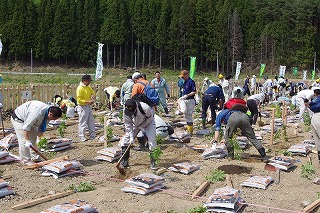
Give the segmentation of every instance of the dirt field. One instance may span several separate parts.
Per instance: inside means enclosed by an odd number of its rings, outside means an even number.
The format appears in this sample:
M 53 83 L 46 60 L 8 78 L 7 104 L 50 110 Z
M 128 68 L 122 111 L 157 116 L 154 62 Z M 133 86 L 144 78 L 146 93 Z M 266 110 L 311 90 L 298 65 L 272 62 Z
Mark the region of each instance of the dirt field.
M 163 173 L 166 180 L 165 190 L 145 196 L 125 193 L 120 190 L 126 185 L 123 180 L 134 175 L 147 172 L 151 172 L 148 152 L 131 151 L 130 166 L 125 177 L 120 175 L 114 164 L 94 160 L 98 150 L 104 147 L 96 141 L 79 142 L 77 136 L 77 124 L 73 121 L 67 121 L 74 124 L 67 127 L 65 137 L 75 139 L 71 149 L 57 153 L 57 157 L 67 155 L 72 159 L 78 160 L 84 165 L 83 170 L 88 174 L 56 179 L 49 177 L 42 177 L 39 170 L 25 170 L 20 162 L 2 165 L 0 168 L 6 176 L 11 175 L 10 184 L 16 190 L 16 195 L 0 198 L 0 213 L 14 212 L 21 213 L 35 213 L 64 202 L 75 199 L 82 199 L 96 206 L 99 212 L 142 212 L 146 213 L 165 212 L 185 212 L 190 209 L 201 205 L 212 194 L 215 189 L 226 186 L 226 182 L 212 183 L 199 199 L 191 199 L 191 195 L 202 183 L 210 172 L 217 168 L 221 169 L 231 176 L 235 188 L 242 190 L 244 201 L 249 204 L 243 208 L 242 212 L 254 213 L 275 212 L 301 212 L 304 207 L 300 204 L 307 199 L 313 201 L 317 199 L 317 195 L 320 191 L 320 186 L 312 183 L 312 181 L 301 177 L 301 165 L 307 162 L 308 158 L 304 157 L 294 157 L 302 162 L 296 162 L 297 167 L 288 172 L 281 171 L 280 184 L 273 183 L 265 190 L 241 187 L 240 183 L 252 175 L 259 174 L 269 175 L 275 178 L 277 173 L 264 171 L 265 163 L 255 159 L 239 160 L 215 159 L 203 160 L 201 153 L 188 148 L 185 144 L 169 142 L 167 139 L 162 146 L 163 153 L 159 167 L 168 167 L 175 163 L 185 161 L 192 162 L 200 165 L 201 169 L 189 175 L 170 172 Z M 18 203 L 48 195 L 49 191 L 61 192 L 72 184 L 77 185 L 83 181 L 91 181 L 96 188 L 94 191 L 78 193 L 21 210 L 14 211 L 10 208 Z M 288 148 L 290 144 L 298 143 L 305 139 L 311 139 L 311 133 L 304 132 L 303 123 L 300 128 L 303 131 L 296 136 L 292 136 L 292 127 L 287 127 L 289 143 L 282 138 L 277 139 L 274 146 L 269 146 L 270 134 L 263 134 L 263 145 L 269 149 L 268 155 L 272 156 L 278 150 Z M 194 144 L 208 144 L 211 138 L 194 135 L 188 146 Z M 244 152 L 258 157 L 258 152 L 251 145 Z M 45 135 L 51 137 L 57 137 L 57 129 L 51 128 Z M 123 130 L 119 127 L 114 127 L 114 133 L 122 134 Z M 314 163 L 316 158 L 316 154 L 309 154 Z M 17 154 L 18 148 L 12 148 L 10 152 Z M 11 126 L 7 119 L 5 127 Z M 270 118 L 264 118 L 265 123 L 269 122 Z M 99 136 L 103 136 L 103 131 L 99 131 Z M 99 122 L 98 116 L 95 121 Z M 118 142 L 114 142 L 115 147 Z

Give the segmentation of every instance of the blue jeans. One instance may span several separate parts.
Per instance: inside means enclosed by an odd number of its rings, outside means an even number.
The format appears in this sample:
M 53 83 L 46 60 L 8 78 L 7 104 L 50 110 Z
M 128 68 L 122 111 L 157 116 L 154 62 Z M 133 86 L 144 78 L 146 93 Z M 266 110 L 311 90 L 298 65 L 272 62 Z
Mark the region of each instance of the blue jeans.
M 210 107 L 211 113 L 212 125 L 216 124 L 215 123 L 216 117 L 216 111 L 215 111 L 217 107 L 216 104 L 216 98 L 214 96 L 208 95 L 204 95 L 202 99 L 202 120 L 206 120 L 207 115 L 206 113 L 208 109 L 209 105 Z

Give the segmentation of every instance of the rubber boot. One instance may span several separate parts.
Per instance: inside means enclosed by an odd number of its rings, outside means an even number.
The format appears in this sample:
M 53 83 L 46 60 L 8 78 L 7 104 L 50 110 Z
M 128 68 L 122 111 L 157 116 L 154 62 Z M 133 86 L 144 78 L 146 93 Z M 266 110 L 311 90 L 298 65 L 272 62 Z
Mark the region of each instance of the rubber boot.
M 169 114 L 168 108 L 164 108 L 165 113 L 168 114 Z
M 155 161 L 153 158 L 150 158 L 150 169 L 152 170 L 156 170 L 157 169 Z
M 205 129 L 206 129 L 206 120 L 202 120 L 202 128 Z
M 141 151 L 145 150 L 146 146 L 145 148 L 145 136 L 141 137 L 137 137 L 139 145 L 139 146 L 134 150 Z
M 130 148 L 124 156 L 121 163 L 121 167 L 129 167 L 129 162 L 130 150 Z M 129 147 L 127 146 L 122 146 L 122 151 L 121 155 L 122 155 L 126 152 L 124 151 Z
M 266 155 L 266 153 L 264 148 L 260 148 L 259 150 L 258 148 L 258 151 L 263 160 L 263 161 L 267 162 L 269 159 Z
M 234 148 L 232 147 L 227 147 L 227 151 L 228 153 L 227 158 L 230 160 L 234 160 Z
M 187 132 L 191 133 L 189 134 L 192 135 L 193 131 L 193 126 L 189 126 L 188 124 L 187 128 Z

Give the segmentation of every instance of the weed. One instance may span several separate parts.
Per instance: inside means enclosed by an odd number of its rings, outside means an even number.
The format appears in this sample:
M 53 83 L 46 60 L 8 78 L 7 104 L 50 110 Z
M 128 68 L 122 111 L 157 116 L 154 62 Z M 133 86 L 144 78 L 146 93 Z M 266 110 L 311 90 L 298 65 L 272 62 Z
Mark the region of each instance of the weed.
M 94 186 L 93 187 L 91 182 L 82 182 L 78 185 L 80 186 L 74 186 L 73 184 L 66 189 L 69 190 L 76 190 L 78 192 L 84 192 L 91 191 L 97 189 Z
M 158 145 L 154 150 L 150 152 L 149 157 L 150 155 L 150 158 L 154 159 L 156 164 L 158 164 L 160 161 L 160 157 L 162 154 L 163 153 L 160 147 Z
M 309 114 L 310 113 L 304 113 L 303 118 L 305 129 L 305 131 L 310 131 L 311 129 L 311 118 Z
M 280 104 L 278 104 L 276 105 L 275 116 L 277 118 L 281 118 L 282 116 L 282 112 Z
M 186 211 L 186 213 L 205 213 L 206 212 L 206 208 L 202 206 L 198 206 L 198 207 L 193 208 Z
M 99 121 L 102 125 L 104 122 L 104 117 L 102 116 L 100 118 L 99 116 Z
M 4 172 L 4 170 L 0 169 L 0 176 L 2 176 Z
M 65 122 L 61 122 L 58 128 L 57 129 L 58 133 L 61 138 L 63 138 L 65 133 L 66 127 Z
M 57 153 L 58 152 L 47 152 L 46 155 L 49 159 L 52 159 L 56 157 Z
M 225 172 L 222 170 L 216 169 L 212 171 L 210 175 L 206 176 L 206 180 L 210 181 L 211 182 L 215 182 L 224 181 L 226 177 Z
M 288 126 L 284 125 L 283 124 L 282 129 L 278 129 L 275 133 L 274 135 L 274 139 L 278 139 L 282 136 L 284 137 L 282 138 L 286 141 L 284 142 L 288 142 L 287 131 L 287 127 Z
M 179 213 L 177 211 L 173 210 L 170 210 L 166 211 L 166 213 Z
M 309 179 L 311 179 L 314 174 L 315 174 L 315 170 L 312 164 L 310 163 L 305 163 L 307 164 L 303 164 L 301 168 L 301 177 Z

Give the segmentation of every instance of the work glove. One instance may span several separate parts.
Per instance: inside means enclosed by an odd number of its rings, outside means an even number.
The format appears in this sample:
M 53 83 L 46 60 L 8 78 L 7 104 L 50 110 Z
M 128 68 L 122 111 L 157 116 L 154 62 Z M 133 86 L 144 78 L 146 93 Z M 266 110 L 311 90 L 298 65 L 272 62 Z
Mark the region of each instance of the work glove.
M 27 140 L 25 143 L 25 147 L 28 148 L 30 148 L 32 145 L 31 141 Z
M 130 137 L 129 141 L 129 145 L 132 145 L 134 142 L 134 138 L 132 137 Z
M 188 98 L 188 95 L 183 95 L 185 96 L 180 97 L 185 100 L 186 99 Z

